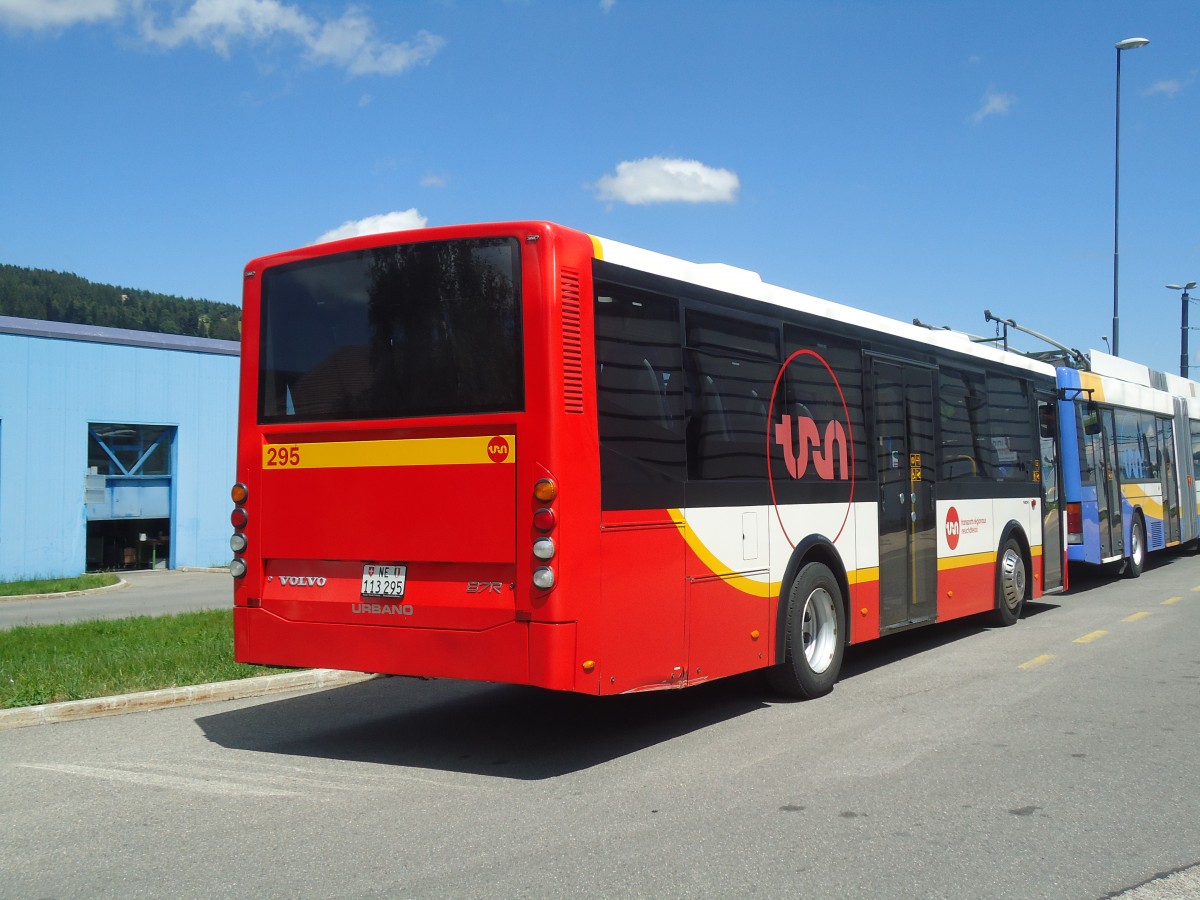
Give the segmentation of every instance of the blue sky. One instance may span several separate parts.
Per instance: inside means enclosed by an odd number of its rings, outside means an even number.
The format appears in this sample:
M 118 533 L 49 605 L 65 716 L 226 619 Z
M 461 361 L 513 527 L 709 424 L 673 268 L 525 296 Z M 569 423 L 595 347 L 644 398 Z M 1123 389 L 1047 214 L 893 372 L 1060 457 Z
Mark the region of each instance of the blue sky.
M 238 303 L 242 267 L 251 257 L 306 244 L 337 231 L 539 217 L 695 261 L 722 262 L 758 271 L 765 280 L 881 313 L 990 334 L 985 307 L 1081 348 L 1102 347 L 1112 316 L 1116 41 L 1142 35 L 1152 43 L 1121 55 L 1120 354 L 1170 372 L 1179 369 L 1180 299 L 1163 285 L 1200 278 L 1200 3 L 1190 0 L 1129 2 L 910 0 L 904 2 L 575 0 L 0 0 L 0 262 L 72 272 L 95 281 Z M 1191 340 L 1193 365 L 1200 367 L 1200 333 Z

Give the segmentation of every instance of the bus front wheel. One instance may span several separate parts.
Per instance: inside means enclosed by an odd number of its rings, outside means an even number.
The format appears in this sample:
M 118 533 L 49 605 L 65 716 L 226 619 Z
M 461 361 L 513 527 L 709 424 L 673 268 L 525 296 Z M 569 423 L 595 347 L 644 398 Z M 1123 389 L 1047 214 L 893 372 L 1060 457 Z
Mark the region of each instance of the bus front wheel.
M 846 625 L 842 593 L 837 579 L 827 566 L 820 563 L 809 563 L 803 567 L 791 585 L 788 596 L 784 660 L 768 671 L 768 679 L 774 689 L 786 695 L 803 699 L 812 699 L 828 693 L 837 679 L 844 654 Z
M 1135 515 L 1131 528 L 1130 553 L 1125 565 L 1124 574 L 1130 578 L 1138 578 L 1144 570 L 1146 555 L 1145 527 L 1141 515 Z

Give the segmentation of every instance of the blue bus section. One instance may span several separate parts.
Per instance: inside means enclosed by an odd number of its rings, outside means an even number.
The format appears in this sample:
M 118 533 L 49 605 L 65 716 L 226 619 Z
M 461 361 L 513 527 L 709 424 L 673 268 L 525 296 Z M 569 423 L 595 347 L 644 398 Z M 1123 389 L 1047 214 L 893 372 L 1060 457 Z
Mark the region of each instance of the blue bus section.
M 1057 367 L 1061 484 L 1066 511 L 1067 561 L 1094 565 L 1119 563 L 1126 574 L 1135 578 L 1143 568 L 1147 554 L 1196 541 L 1198 533 L 1197 483 L 1200 478 L 1200 383 L 1153 370 L 1139 364 L 1093 350 L 1076 360 L 1076 365 Z

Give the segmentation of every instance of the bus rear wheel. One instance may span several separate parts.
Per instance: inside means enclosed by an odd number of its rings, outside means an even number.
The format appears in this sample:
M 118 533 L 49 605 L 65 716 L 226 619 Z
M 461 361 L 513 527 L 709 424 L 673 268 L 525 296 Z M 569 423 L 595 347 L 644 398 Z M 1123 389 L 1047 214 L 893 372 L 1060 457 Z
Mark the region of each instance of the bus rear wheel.
M 1145 526 L 1140 515 L 1135 515 L 1131 526 L 1130 553 L 1125 565 L 1124 574 L 1130 578 L 1138 578 L 1142 573 L 1144 569 L 1146 554 Z
M 1027 584 L 1027 575 L 1024 558 L 1020 545 L 1016 539 L 1010 537 L 1005 542 L 998 557 L 996 577 L 996 607 L 993 613 L 993 621 L 1000 626 L 1010 626 L 1019 619 L 1026 596 Z
M 838 581 L 828 567 L 820 563 L 809 563 L 803 567 L 793 582 L 788 594 L 787 617 L 785 628 L 785 649 L 783 661 L 768 671 L 769 682 L 776 691 L 791 697 L 811 699 L 827 694 L 832 688 L 839 674 L 845 647 L 845 615 L 842 594 Z

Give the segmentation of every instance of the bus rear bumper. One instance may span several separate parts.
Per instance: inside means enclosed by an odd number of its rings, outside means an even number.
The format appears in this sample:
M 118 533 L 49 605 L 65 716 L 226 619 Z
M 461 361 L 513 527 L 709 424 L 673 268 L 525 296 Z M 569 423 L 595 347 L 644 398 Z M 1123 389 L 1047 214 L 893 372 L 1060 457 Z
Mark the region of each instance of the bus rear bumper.
M 382 674 L 458 679 L 531 685 L 558 690 L 596 692 L 596 684 L 576 664 L 575 623 L 511 622 L 481 631 L 302 622 L 286 620 L 261 608 L 234 607 L 235 655 L 238 662 L 273 666 L 331 668 Z

